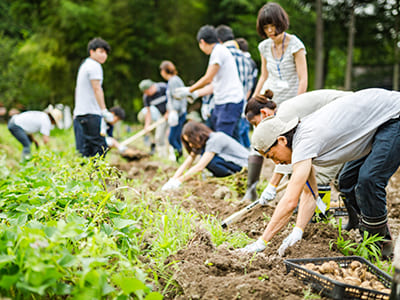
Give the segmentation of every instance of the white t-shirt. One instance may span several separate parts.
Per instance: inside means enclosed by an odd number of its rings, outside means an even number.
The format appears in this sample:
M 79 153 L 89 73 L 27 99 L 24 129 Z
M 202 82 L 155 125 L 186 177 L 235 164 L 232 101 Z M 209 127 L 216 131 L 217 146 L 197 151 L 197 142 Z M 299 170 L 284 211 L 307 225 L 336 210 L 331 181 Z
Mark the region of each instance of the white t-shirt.
M 344 96 L 353 94 L 353 92 L 346 91 L 342 91 L 327 89 L 323 89 L 304 93 L 290 99 L 282 103 L 278 108 L 276 115 L 282 120 L 287 122 L 297 116 L 300 120 L 308 115 L 313 113 L 322 107 L 331 102 L 339 98 Z
M 215 101 L 215 105 L 220 105 L 230 103 L 240 103 L 244 98 L 243 87 L 238 75 L 237 67 L 234 59 L 232 55 L 228 49 L 224 46 L 217 43 L 213 49 L 209 61 L 209 65 L 218 64 L 220 68 L 217 73 L 214 77 L 212 81 L 213 87 L 213 92 Z
M 294 58 L 294 54 L 303 49 L 305 52 L 305 47 L 301 40 L 292 34 L 288 45 L 283 55 L 281 60 L 274 57 L 272 51 L 273 43 L 272 39 L 267 39 L 261 42 L 258 47 L 260 53 L 266 60 L 267 65 L 268 77 L 263 86 L 260 92 L 264 94 L 265 90 L 268 89 L 272 90 L 274 94 L 272 100 L 276 102 L 279 106 L 283 102 L 297 95 L 299 81 Z
M 292 151 L 292 164 L 308 159 L 313 159 L 313 164 L 320 166 L 330 166 L 336 164 L 354 160 L 362 157 L 366 155 L 370 152 L 374 135 L 378 127 L 393 118 L 399 117 L 400 113 L 400 93 L 381 89 L 366 89 L 338 99 L 328 104 L 312 114 L 304 118 L 299 124 L 293 139 Z
M 248 159 L 249 151 L 243 146 L 234 139 L 226 134 L 222 132 L 212 132 L 209 137 L 209 138 L 206 142 L 205 148 L 205 152 L 212 152 L 224 159 L 225 161 L 232 162 L 242 167 L 247 167 L 248 163 Z
M 28 134 L 39 132 L 43 135 L 50 136 L 50 131 L 52 127 L 51 123 L 50 118 L 47 113 L 39 111 L 27 111 L 16 115 L 13 117 L 15 125 L 20 127 Z
M 103 71 L 102 67 L 100 63 L 94 60 L 89 57 L 82 63 L 80 67 L 78 72 L 75 93 L 75 103 L 74 116 L 89 114 L 94 114 L 101 115 L 101 110 L 96 100 L 95 96 L 94 91 L 91 84 L 91 80 L 100 80 L 100 84 L 102 84 L 103 78 Z

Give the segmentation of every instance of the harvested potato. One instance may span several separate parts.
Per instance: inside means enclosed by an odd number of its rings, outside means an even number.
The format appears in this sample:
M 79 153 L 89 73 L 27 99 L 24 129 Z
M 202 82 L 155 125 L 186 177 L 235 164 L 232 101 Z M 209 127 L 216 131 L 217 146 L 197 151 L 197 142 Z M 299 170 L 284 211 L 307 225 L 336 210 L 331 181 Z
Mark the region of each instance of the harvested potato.
M 333 274 L 335 269 L 329 262 L 327 262 L 323 263 L 320 267 L 320 272 L 323 274 L 329 273 Z
M 371 289 L 371 285 L 370 281 L 363 281 L 360 286 L 360 287 L 364 288 Z
M 359 267 L 362 267 L 362 263 L 358 261 L 352 261 L 350 265 L 351 269 L 354 270 Z
M 361 281 L 364 281 L 366 277 L 366 272 L 365 268 L 361 267 L 356 268 L 353 272 L 353 275 L 356 277 L 360 278 Z
M 352 284 L 350 285 L 360 286 L 361 284 L 361 280 L 359 279 L 360 278 L 354 277 L 348 276 L 350 277 L 345 277 L 344 280 L 346 284 Z

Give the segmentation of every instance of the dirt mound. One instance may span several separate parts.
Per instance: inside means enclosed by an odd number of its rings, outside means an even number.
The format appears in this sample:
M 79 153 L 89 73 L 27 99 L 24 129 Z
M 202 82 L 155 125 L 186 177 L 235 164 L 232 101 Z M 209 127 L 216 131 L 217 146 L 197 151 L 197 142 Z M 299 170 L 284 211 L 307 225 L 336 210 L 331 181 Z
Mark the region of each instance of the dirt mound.
M 232 249 L 221 246 L 216 249 L 212 244 L 208 233 L 204 231 L 199 231 L 185 249 L 170 257 L 169 261 L 179 261 L 175 266 L 175 273 L 174 278 L 181 288 L 182 295 L 169 296 L 176 299 L 303 299 L 307 288 L 303 285 L 291 274 L 286 274 L 286 268 L 284 264 L 284 259 L 277 255 L 276 249 L 279 245 L 278 241 L 264 252 L 256 255 L 244 254 Z M 310 257 L 336 256 L 339 254 L 329 251 L 328 240 L 336 235 L 332 233 L 324 235 L 319 241 L 319 246 L 314 243 L 302 242 L 292 249 L 293 254 L 287 257 L 305 257 L 304 252 Z M 317 224 L 312 224 L 311 235 L 318 234 L 326 230 Z

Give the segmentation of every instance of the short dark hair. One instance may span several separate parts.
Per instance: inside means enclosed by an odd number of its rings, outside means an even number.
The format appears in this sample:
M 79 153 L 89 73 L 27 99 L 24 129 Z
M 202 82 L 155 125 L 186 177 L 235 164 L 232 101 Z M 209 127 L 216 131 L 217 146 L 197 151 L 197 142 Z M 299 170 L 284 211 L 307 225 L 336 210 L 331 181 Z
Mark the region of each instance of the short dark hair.
M 205 124 L 194 121 L 188 121 L 184 126 L 182 130 L 181 137 L 182 142 L 184 146 L 188 153 L 194 152 L 192 153 L 200 154 L 202 149 L 205 145 L 210 135 L 213 131 L 207 126 Z M 183 139 L 184 134 L 188 139 L 189 141 Z M 189 144 L 189 142 L 193 145 L 193 149 Z
M 125 111 L 124 109 L 118 106 L 117 106 L 110 108 L 110 112 L 114 113 L 120 120 L 124 120 L 126 116 Z
M 266 4 L 259 10 L 257 20 L 257 31 L 259 35 L 263 38 L 268 38 L 263 28 L 267 25 L 274 25 L 276 28 L 276 35 L 280 34 L 288 29 L 289 25 L 289 18 L 287 14 L 283 8 L 279 4 L 272 2 Z
M 219 40 L 223 42 L 229 41 L 234 39 L 234 35 L 233 31 L 230 26 L 224 25 L 220 25 L 216 27 L 216 33 Z
M 87 48 L 88 53 L 90 56 L 90 50 L 95 50 L 99 48 L 100 48 L 104 49 L 107 53 L 108 54 L 111 50 L 111 49 L 110 45 L 106 41 L 99 37 L 96 37 L 89 41 Z
M 267 89 L 263 95 L 260 94 L 250 98 L 247 103 L 245 109 L 245 115 L 248 121 L 250 121 L 255 117 L 253 116 L 259 115 L 262 108 L 268 108 L 272 110 L 274 110 L 277 106 L 275 102 L 271 100 L 273 96 L 273 92 L 271 90 Z
M 236 41 L 238 44 L 240 50 L 244 52 L 248 52 L 248 43 L 246 39 L 244 38 L 237 38 Z
M 178 73 L 175 66 L 171 61 L 165 60 L 161 62 L 160 66 L 160 70 L 164 70 L 167 74 L 173 75 L 177 75 Z
M 210 25 L 203 25 L 199 30 L 197 34 L 197 40 L 199 43 L 202 38 L 206 43 L 210 44 L 217 43 L 219 42 L 217 36 L 214 26 Z

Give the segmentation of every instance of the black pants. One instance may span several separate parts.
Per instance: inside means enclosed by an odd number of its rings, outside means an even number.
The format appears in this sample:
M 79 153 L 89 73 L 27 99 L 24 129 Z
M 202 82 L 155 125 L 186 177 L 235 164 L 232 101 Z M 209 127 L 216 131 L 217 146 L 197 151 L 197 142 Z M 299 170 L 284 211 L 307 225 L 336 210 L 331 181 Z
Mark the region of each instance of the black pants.
M 99 154 L 100 156 L 105 155 L 107 147 L 105 137 L 101 136 L 100 133 L 101 115 L 88 114 L 87 115 L 77 116 L 76 119 L 80 125 L 82 132 L 82 155 L 86 157 L 91 157 Z

